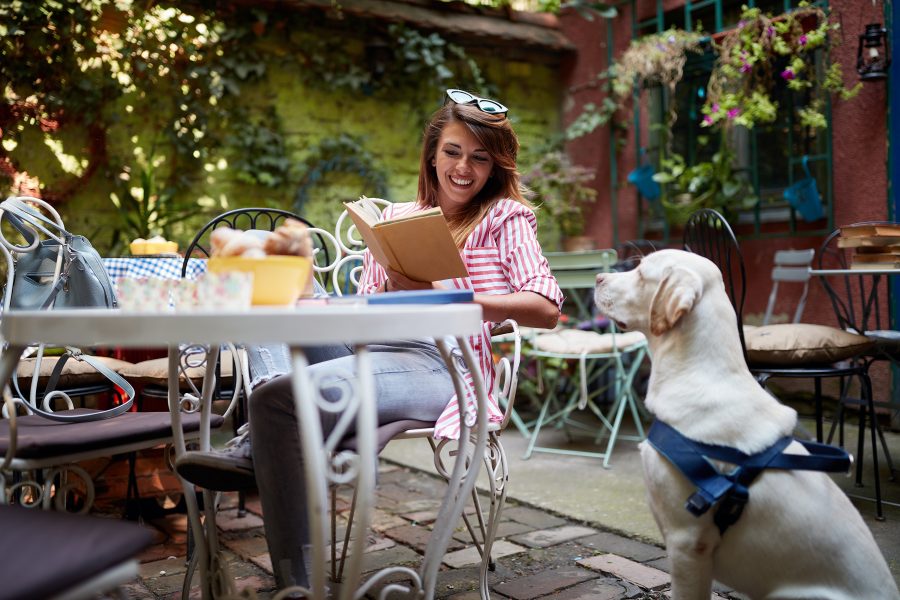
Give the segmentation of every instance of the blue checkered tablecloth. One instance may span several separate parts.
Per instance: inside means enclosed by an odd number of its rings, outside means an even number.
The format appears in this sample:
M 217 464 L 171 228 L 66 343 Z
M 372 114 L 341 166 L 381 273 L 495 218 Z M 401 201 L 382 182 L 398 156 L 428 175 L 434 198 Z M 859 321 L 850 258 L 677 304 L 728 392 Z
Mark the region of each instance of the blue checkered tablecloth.
M 181 271 L 183 259 L 179 257 L 125 257 L 121 258 L 103 258 L 103 264 L 114 283 L 119 278 L 141 279 L 139 278 L 181 279 Z M 188 262 L 187 270 L 185 274 L 187 279 L 195 279 L 207 270 L 206 260 L 192 257 Z

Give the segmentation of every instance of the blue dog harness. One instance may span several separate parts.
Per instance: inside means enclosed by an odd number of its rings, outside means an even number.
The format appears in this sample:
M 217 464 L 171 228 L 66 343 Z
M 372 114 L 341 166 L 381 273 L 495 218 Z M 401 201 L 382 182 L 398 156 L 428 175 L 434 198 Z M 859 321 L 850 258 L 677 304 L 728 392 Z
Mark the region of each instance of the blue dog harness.
M 764 469 L 809 470 L 832 472 L 848 472 L 852 463 L 850 455 L 843 449 L 811 441 L 797 440 L 809 451 L 810 455 L 783 454 L 783 450 L 795 439 L 789 436 L 780 439 L 767 449 L 752 455 L 746 454 L 734 448 L 702 443 L 689 439 L 664 422 L 656 419 L 648 433 L 647 441 L 687 477 L 698 489 L 686 500 L 685 509 L 698 518 L 718 503 L 713 519 L 722 534 L 739 519 L 749 498 L 749 486 Z M 718 460 L 737 465 L 730 473 L 720 473 L 711 460 Z

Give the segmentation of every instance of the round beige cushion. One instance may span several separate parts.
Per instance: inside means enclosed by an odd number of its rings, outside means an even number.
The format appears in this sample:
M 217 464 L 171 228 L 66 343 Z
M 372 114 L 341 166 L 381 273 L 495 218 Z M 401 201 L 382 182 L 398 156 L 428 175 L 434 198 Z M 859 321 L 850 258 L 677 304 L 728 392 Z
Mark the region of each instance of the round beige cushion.
M 546 352 L 579 355 L 583 353 L 592 354 L 612 353 L 614 345 L 620 352 L 645 341 L 645 337 L 641 332 L 611 333 L 601 333 L 571 329 L 567 329 L 556 332 L 541 334 L 534 338 L 533 343 L 535 349 Z
M 57 386 L 61 388 L 105 381 L 106 377 L 89 364 L 70 357 L 64 364 Z M 20 360 L 16 370 L 17 377 L 22 388 L 23 382 L 30 381 L 33 377 L 37 358 L 31 357 Z M 45 357 L 41 360 L 39 374 L 39 385 L 45 385 L 58 362 L 61 357 L 55 356 Z M 131 363 L 113 358 L 91 356 L 115 372 L 133 365 Z
M 168 357 L 164 357 L 140 362 L 135 364 L 129 364 L 118 371 L 124 378 L 134 383 L 146 384 L 167 385 L 168 379 Z M 225 380 L 233 377 L 234 369 L 234 363 L 230 350 L 225 350 L 220 353 L 221 371 L 221 379 Z M 206 365 L 186 368 L 187 377 L 196 382 L 202 381 L 206 371 Z M 186 381 L 184 371 L 179 378 L 182 383 Z
M 752 363 L 790 366 L 802 364 L 827 364 L 847 359 L 861 354 L 873 347 L 873 341 L 862 335 L 823 325 L 799 323 L 795 324 L 777 324 L 758 327 L 748 333 L 745 339 L 748 357 Z

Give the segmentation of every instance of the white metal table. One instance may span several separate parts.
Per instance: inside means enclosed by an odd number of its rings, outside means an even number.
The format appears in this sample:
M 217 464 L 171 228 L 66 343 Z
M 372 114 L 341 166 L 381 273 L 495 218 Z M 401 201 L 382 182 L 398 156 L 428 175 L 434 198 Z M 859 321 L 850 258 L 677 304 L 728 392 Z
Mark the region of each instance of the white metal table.
M 328 493 L 329 485 L 346 479 L 346 465 L 357 472 L 358 497 L 354 525 L 359 533 L 352 542 L 340 590 L 340 599 L 359 598 L 373 582 L 390 573 L 390 569 L 374 576 L 360 589 L 359 582 L 375 486 L 377 418 L 369 359 L 364 344 L 393 339 L 434 337 L 453 375 L 460 403 L 465 401 L 463 378 L 443 337 L 455 337 L 471 375 L 479 408 L 473 429 L 463 424 L 458 456 L 481 456 L 486 442 L 486 390 L 467 336 L 480 333 L 482 310 L 476 304 L 368 306 L 363 303 L 296 308 L 261 308 L 243 312 L 133 313 L 111 310 L 16 311 L 4 314 L 0 330 L 9 347 L 0 355 L 0 377 L 7 382 L 24 347 L 38 342 L 84 346 L 167 347 L 169 351 L 169 399 L 177 457 L 186 451 L 179 415 L 178 360 L 180 343 L 210 344 L 209 365 L 216 361 L 219 343 L 284 343 L 291 346 L 295 405 L 305 458 L 305 475 L 308 489 L 307 504 L 313 550 L 309 597 L 318 599 L 327 597 Z M 357 417 L 358 452 L 347 464 L 348 455 L 326 452 L 336 447 L 339 440 L 323 437 L 317 412 L 318 391 L 305 370 L 309 366 L 301 346 L 319 345 L 337 342 L 355 344 L 360 385 L 352 401 L 358 402 Z M 455 467 L 419 572 L 403 571 L 412 578 L 411 596 L 433 597 L 437 572 L 455 525 L 474 486 L 481 461 Z M 207 518 L 208 528 L 204 530 L 192 484 L 182 480 L 192 531 L 198 541 L 197 547 L 204 597 L 215 594 L 210 579 L 216 576 L 217 552 L 214 520 Z M 204 432 L 208 432 L 213 377 L 206 377 L 201 405 Z M 209 449 L 208 433 L 201 438 L 201 448 Z

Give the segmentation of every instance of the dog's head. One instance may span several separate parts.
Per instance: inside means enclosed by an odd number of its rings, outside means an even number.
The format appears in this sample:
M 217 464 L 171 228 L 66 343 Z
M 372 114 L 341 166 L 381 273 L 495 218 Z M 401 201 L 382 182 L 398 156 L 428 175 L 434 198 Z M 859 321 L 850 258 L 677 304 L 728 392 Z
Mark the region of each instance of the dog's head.
M 678 250 L 660 250 L 645 257 L 634 270 L 618 273 L 598 273 L 595 294 L 595 301 L 600 310 L 624 330 L 636 330 L 659 337 L 674 327 L 687 314 L 691 312 L 710 285 L 723 286 L 720 270 L 711 261 L 698 255 Z

